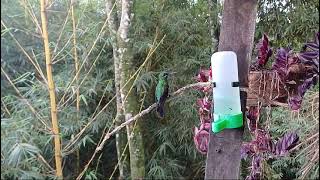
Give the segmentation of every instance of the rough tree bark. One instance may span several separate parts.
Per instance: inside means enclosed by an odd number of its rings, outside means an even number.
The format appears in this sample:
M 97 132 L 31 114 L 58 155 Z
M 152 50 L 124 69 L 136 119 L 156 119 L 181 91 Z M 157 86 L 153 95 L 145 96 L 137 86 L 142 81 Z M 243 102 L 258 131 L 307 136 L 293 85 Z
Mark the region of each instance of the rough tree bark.
M 120 61 L 118 50 L 117 37 L 117 33 L 119 26 L 118 13 L 119 13 L 116 8 L 115 3 L 119 4 L 119 2 L 115 2 L 114 0 L 107 0 L 106 3 L 106 11 L 108 18 L 108 24 L 110 35 L 113 51 L 114 68 L 116 97 L 116 101 L 117 111 L 115 123 L 117 127 L 118 126 L 125 121 L 123 106 L 120 90 L 120 84 L 121 76 L 119 67 Z M 119 174 L 119 179 L 124 179 L 129 173 L 129 159 L 128 157 L 126 158 L 127 153 L 123 151 L 125 151 L 125 147 L 127 143 L 127 138 L 126 129 L 124 129 L 116 133 L 116 144 L 118 160 Z
M 133 0 L 122 0 L 121 7 L 121 18 L 117 35 L 118 50 L 120 61 L 119 70 L 120 68 L 121 76 L 120 85 L 121 97 L 124 108 L 125 120 L 129 120 L 133 115 L 138 114 L 139 110 L 139 105 L 136 93 L 135 88 L 131 88 L 133 84 L 134 78 L 131 78 L 135 71 L 135 68 L 133 62 L 132 42 L 131 41 L 129 31 L 132 26 L 131 26 L 133 14 L 132 15 L 133 4 Z M 140 122 L 137 122 L 136 126 L 130 125 L 127 126 L 127 133 L 129 144 L 130 161 L 131 177 L 133 179 L 144 178 L 145 175 L 144 148 L 142 139 L 141 126 Z
M 112 38 L 113 54 L 115 70 L 115 81 L 117 101 L 117 115 L 116 124 L 118 125 L 132 117 L 133 115 L 138 113 L 139 107 L 137 96 L 134 88 L 131 88 L 133 84 L 133 77 L 130 81 L 130 79 L 134 72 L 135 68 L 133 64 L 132 43 L 129 37 L 129 30 L 131 27 L 133 0 L 107 0 L 106 5 L 107 14 L 109 15 L 108 20 L 110 33 Z M 144 150 L 140 128 L 140 123 L 137 123 L 134 129 L 132 124 L 127 126 L 127 136 L 129 143 L 131 177 L 132 179 L 143 178 L 145 174 L 144 157 Z M 126 165 L 128 161 L 121 157 L 123 151 L 126 144 L 126 138 L 123 131 L 116 135 L 118 158 L 120 174 L 120 178 L 125 177 L 128 171 Z M 117 6 L 113 6 L 115 2 Z
M 225 0 L 224 2 L 223 19 L 220 34 L 218 51 L 233 51 L 237 54 L 239 74 L 240 87 L 248 87 L 248 65 L 250 60 L 254 37 L 256 14 L 257 4 L 257 0 Z M 240 167 L 240 150 L 243 134 L 243 128 L 237 129 L 228 129 L 216 134 L 211 133 L 210 135 L 209 148 L 207 156 L 205 175 L 205 179 L 238 179 Z M 242 91 L 241 94 L 241 104 L 243 113 L 245 113 L 246 93 Z

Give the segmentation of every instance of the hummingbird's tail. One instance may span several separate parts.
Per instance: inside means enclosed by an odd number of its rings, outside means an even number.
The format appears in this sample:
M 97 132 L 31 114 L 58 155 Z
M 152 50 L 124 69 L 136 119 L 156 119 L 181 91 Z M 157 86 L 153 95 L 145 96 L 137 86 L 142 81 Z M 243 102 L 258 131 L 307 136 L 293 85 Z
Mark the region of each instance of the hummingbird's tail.
M 161 101 L 157 103 L 156 112 L 157 110 L 157 116 L 160 118 L 164 118 L 164 102 L 161 102 Z

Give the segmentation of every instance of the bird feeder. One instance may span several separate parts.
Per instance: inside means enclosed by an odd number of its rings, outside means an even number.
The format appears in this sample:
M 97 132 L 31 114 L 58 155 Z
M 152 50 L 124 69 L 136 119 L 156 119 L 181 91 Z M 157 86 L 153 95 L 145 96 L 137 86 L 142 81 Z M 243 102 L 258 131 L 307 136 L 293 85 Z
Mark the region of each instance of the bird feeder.
M 212 129 L 213 133 L 217 133 L 225 129 L 238 128 L 243 126 L 243 117 L 241 109 L 240 96 L 239 83 L 238 72 L 237 57 L 235 53 L 231 51 L 222 51 L 213 54 L 211 58 L 212 77 L 213 89 L 213 102 L 214 106 L 213 113 Z

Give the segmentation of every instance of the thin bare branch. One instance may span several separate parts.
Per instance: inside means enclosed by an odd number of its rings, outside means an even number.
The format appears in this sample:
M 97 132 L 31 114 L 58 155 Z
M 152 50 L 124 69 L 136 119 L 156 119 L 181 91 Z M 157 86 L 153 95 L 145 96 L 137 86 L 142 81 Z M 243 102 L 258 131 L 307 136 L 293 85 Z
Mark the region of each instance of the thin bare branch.
M 6 105 L 4 101 L 1 99 L 1 102 L 4 107 L 5 110 L 8 115 L 11 116 L 11 114 Z
M 79 66 L 77 51 L 76 31 L 76 25 L 74 9 L 74 4 L 72 1 L 74 0 L 71 0 L 71 16 L 72 20 L 73 38 L 73 49 L 75 65 L 75 72 L 78 72 Z M 80 104 L 80 86 L 76 91 L 76 118 L 77 122 L 79 122 Z M 76 151 L 76 172 L 78 173 L 80 170 L 80 151 L 78 148 Z M 79 81 L 79 75 L 76 74 L 76 84 L 78 87 Z
M 27 58 L 35 68 L 40 75 L 43 80 L 47 85 L 48 83 L 42 71 L 40 66 L 37 66 L 37 65 L 34 61 L 22 46 L 20 43 L 10 31 L 8 32 L 9 34 L 13 39 L 18 46 L 25 55 Z M 8 29 L 4 22 L 1 19 L 1 23 L 4 27 L 4 28 Z
M 54 172 L 55 171 L 44 158 L 41 154 L 38 153 L 37 156 L 38 156 L 38 160 L 44 164 L 50 171 Z
M 44 125 L 47 130 L 51 129 L 45 122 L 37 112 L 28 100 L 25 98 L 23 96 L 18 89 L 11 80 L 8 74 L 4 71 L 2 67 L 1 66 L 1 71 L 5 76 L 9 83 L 14 89 L 20 98 L 26 103 L 28 107 L 38 120 Z
M 42 31 L 40 25 L 36 16 L 30 3 L 28 0 L 23 0 L 23 3 L 21 3 L 27 11 L 31 17 L 31 19 L 37 28 L 36 30 L 41 34 L 42 34 Z
M 52 61 L 54 61 L 54 60 L 58 55 L 61 51 L 57 54 L 56 53 L 57 50 L 61 39 L 62 35 L 64 31 L 65 26 L 66 26 L 69 15 L 70 14 L 71 6 L 68 8 L 67 14 L 65 18 L 64 22 L 58 37 L 55 49 L 53 51 L 53 56 Z M 70 36 L 70 39 L 68 41 L 72 38 Z M 65 44 L 67 44 L 66 42 Z
M 65 92 L 58 104 L 60 104 L 65 97 L 68 91 L 73 83 L 76 80 L 76 76 L 78 76 L 81 70 L 88 59 L 89 56 L 93 50 L 100 37 L 106 26 L 108 19 L 109 18 L 107 18 L 104 23 L 97 37 L 93 43 L 93 44 L 81 65 L 79 69 L 76 73 L 75 77 L 72 80 L 68 85 L 66 88 Z

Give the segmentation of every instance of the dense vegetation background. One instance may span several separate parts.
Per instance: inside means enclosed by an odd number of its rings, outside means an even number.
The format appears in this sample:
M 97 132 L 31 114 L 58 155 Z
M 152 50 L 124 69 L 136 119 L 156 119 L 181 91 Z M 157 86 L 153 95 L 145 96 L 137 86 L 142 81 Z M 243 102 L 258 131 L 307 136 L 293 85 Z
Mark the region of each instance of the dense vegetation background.
M 63 172 L 65 178 L 76 178 L 91 157 L 104 131 L 113 126 L 116 113 L 114 71 L 112 43 L 108 26 L 104 26 L 106 21 L 105 0 L 79 0 L 74 3 L 74 16 L 76 20 L 76 31 L 73 30 L 69 0 L 49 0 L 47 11 L 49 38 L 58 106 L 58 117 L 62 144 Z M 52 142 L 53 136 L 44 124 L 51 126 L 49 93 L 41 75 L 46 73 L 43 41 L 38 27 L 41 23 L 40 18 L 40 3 L 36 0 L 23 0 L 17 1 L 1 0 L 1 140 L 1 179 L 16 177 L 23 179 L 31 179 L 54 178 L 54 148 Z M 175 72 L 169 79 L 170 91 L 194 82 L 200 66 L 209 67 L 211 51 L 216 51 L 221 20 L 222 2 L 214 2 L 210 12 L 207 0 L 178 0 L 174 1 L 158 0 L 136 0 L 133 9 L 134 16 L 130 32 L 133 44 L 133 64 L 138 74 L 133 86 L 136 91 L 140 109 L 144 109 L 154 102 L 154 92 L 158 74 L 165 70 Z M 199 123 L 196 104 L 197 97 L 202 97 L 199 91 L 189 91 L 168 102 L 166 106 L 166 117 L 160 121 L 153 112 L 143 117 L 141 132 L 143 136 L 146 177 L 166 179 L 181 178 L 204 178 L 205 155 L 198 153 L 194 145 L 192 128 Z M 265 179 L 277 178 L 290 179 L 300 177 L 315 179 L 319 178 L 319 118 L 318 113 L 319 91 L 317 86 L 308 92 L 299 112 L 294 113 L 287 109 L 279 108 L 264 108 L 262 120 L 275 138 L 289 131 L 297 131 L 300 137 L 301 146 L 292 154 L 284 158 L 268 161 L 264 166 L 263 174 Z M 290 47 L 298 52 L 304 43 L 313 39 L 315 33 L 319 31 L 319 1 L 315 0 L 304 1 L 292 0 L 277 1 L 271 0 L 263 0 L 259 2 L 255 39 L 255 43 L 265 33 L 269 35 L 273 47 Z M 98 154 L 83 176 L 88 179 L 94 179 L 118 177 L 116 142 L 115 136 L 110 138 L 100 154 Z M 69 84 L 75 77 L 74 47 L 77 49 L 79 63 L 82 67 L 79 74 L 79 82 Z M 93 120 L 72 150 L 65 146 L 72 141 L 77 133 L 93 119 Z M 75 93 L 77 89 L 79 83 L 80 111 L 77 111 Z M 244 162 L 242 168 L 243 177 L 246 177 L 248 163 Z M 76 45 L 72 39 L 74 31 L 77 39 Z M 314 154 L 318 154 L 316 160 L 312 161 Z M 155 51 L 149 58 L 150 49 Z M 127 151 L 123 154 L 129 159 Z M 209 20 L 213 20 L 211 27 Z M 212 36 L 216 39 L 213 43 Z

